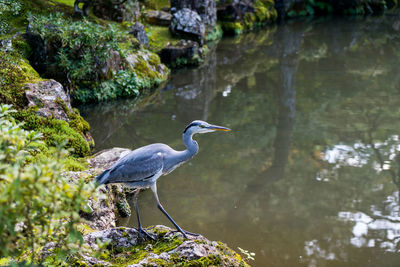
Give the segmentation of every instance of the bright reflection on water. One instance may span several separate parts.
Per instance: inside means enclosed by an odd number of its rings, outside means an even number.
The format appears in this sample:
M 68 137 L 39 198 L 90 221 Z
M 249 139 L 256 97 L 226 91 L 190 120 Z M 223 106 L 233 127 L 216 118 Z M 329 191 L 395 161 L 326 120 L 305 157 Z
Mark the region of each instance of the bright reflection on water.
M 97 150 L 114 147 L 136 148 L 151 143 L 162 142 L 182 150 L 181 132 L 191 120 L 200 119 L 232 128 L 232 132 L 207 134 L 196 137 L 200 146 L 199 154 L 192 160 L 158 181 L 160 199 L 173 218 L 185 229 L 202 234 L 213 240 L 221 240 L 234 248 L 240 247 L 256 253 L 255 266 L 399 266 L 400 226 L 399 201 L 400 173 L 400 38 L 400 19 L 397 14 L 385 17 L 362 19 L 338 19 L 308 23 L 297 22 L 243 36 L 238 39 L 224 39 L 211 52 L 209 60 L 202 68 L 175 72 L 166 86 L 139 106 L 130 100 L 84 107 L 81 111 L 91 124 Z M 139 201 L 144 225 L 170 224 L 156 208 L 151 191 L 141 193 Z M 136 227 L 136 218 L 133 216 L 120 224 Z

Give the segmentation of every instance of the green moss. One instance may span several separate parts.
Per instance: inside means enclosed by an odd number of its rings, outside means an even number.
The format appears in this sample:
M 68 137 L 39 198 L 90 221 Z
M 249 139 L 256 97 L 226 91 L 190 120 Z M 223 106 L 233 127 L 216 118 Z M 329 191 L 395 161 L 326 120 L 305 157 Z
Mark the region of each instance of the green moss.
M 65 121 L 52 118 L 45 118 L 35 114 L 35 109 L 30 108 L 30 109 L 21 110 L 13 114 L 13 117 L 19 121 L 24 123 L 23 128 L 30 130 L 34 130 L 43 133 L 45 142 L 48 147 L 54 146 L 57 144 L 67 141 L 66 148 L 71 150 L 72 155 L 80 157 L 83 157 L 90 154 L 90 148 L 89 143 L 85 140 L 81 134 L 74 129 Z
M 173 262 L 173 266 L 203 267 L 208 266 L 220 266 L 223 261 L 220 257 L 213 255 L 211 255 L 207 257 L 202 257 L 198 259 L 189 261 L 183 258 L 176 254 L 171 254 L 171 261 Z
M 16 108 L 20 108 L 26 106 L 27 102 L 24 92 L 27 89 L 23 86 L 27 83 L 37 82 L 42 80 L 38 74 L 29 64 L 27 60 L 23 58 L 21 54 L 17 52 L 6 52 L 0 51 L 0 102 L 9 104 L 13 104 Z
M 113 244 L 109 244 L 108 249 L 108 253 L 100 257 L 101 259 L 111 263 L 115 266 L 124 266 L 137 263 L 139 262 L 149 255 L 149 253 L 159 254 L 163 252 L 167 252 L 172 250 L 179 246 L 183 242 L 182 239 L 177 236 L 169 239 L 165 239 L 160 236 L 156 241 L 147 241 L 135 246 L 127 248 L 120 247 L 116 248 Z M 154 262 L 160 264 L 160 266 L 171 266 L 168 262 L 161 260 L 155 259 L 151 259 L 150 262 Z M 148 232 L 158 233 L 159 229 L 153 228 Z M 122 236 L 128 236 L 130 235 L 122 233 Z M 151 244 L 150 249 L 147 245 Z
M 147 78 L 154 79 L 158 77 L 157 72 L 153 71 L 149 66 L 147 61 L 141 57 L 139 55 L 138 60 L 138 61 L 135 65 L 134 70 L 139 78 L 144 78 L 149 77 Z
M 147 25 L 146 30 L 149 40 L 149 49 L 153 52 L 158 53 L 156 54 L 160 53 L 161 49 L 167 45 L 168 43 L 175 44 L 180 39 L 175 38 L 170 32 L 168 27 L 159 26 L 151 25 Z
M 97 231 L 93 229 L 88 225 L 83 223 L 82 223 L 77 226 L 77 230 L 83 235 L 84 235 Z
M 145 5 L 148 9 L 162 10 L 161 9 L 165 7 L 170 7 L 170 1 L 168 0 L 145 0 L 143 1 Z
M 140 49 L 140 43 L 134 36 L 130 34 L 125 34 L 127 35 L 124 35 L 122 40 L 118 43 L 118 45 L 120 49 L 120 53 L 122 57 L 125 57 L 126 54 L 131 53 Z M 116 26 L 120 26 L 120 30 L 123 31 L 127 31 L 130 29 L 125 29 L 126 27 L 121 25 L 128 25 L 127 21 L 123 24 L 119 25 Z
M 74 0 L 45 0 L 47 1 L 41 0 L 18 0 L 21 4 L 21 9 L 18 15 L 6 18 L 6 22 L 9 24 L 11 29 L 13 29 L 11 33 L 20 32 L 24 32 L 27 25 L 29 24 L 27 19 L 29 14 L 47 14 L 55 12 L 62 12 L 69 16 L 73 16 L 74 14 L 73 6 Z
M 274 6 L 274 0 L 255 0 L 253 4 L 255 11 L 254 13 L 249 12 L 244 14 L 242 20 L 236 21 L 223 21 L 220 23 L 224 33 L 238 35 L 246 31 L 261 27 L 276 20 L 277 16 L 277 12 Z
M 150 54 L 149 57 L 148 61 L 151 65 L 156 66 L 160 64 L 161 64 L 161 62 L 160 57 L 156 54 Z
M 147 256 L 149 252 L 148 252 L 144 249 L 144 245 L 138 245 L 140 246 L 136 246 L 128 248 L 121 248 L 111 249 L 109 252 L 111 253 L 104 254 L 99 258 L 103 260 L 109 262 L 114 265 L 117 266 L 124 266 L 137 263 Z
M 222 28 L 220 24 L 217 24 L 213 29 L 207 32 L 206 37 L 206 41 L 209 42 L 215 41 L 220 39 L 221 37 L 222 39 L 223 32 Z
M 0 258 L 0 266 L 5 266 L 10 264 L 11 260 L 12 259 L 6 258 Z
M 157 266 L 162 267 L 167 266 L 171 266 L 172 264 L 165 260 L 158 258 L 152 258 L 148 259 L 148 261 L 150 263 L 154 263 L 152 264 L 148 264 L 150 265 L 148 266 L 153 266 L 153 264 L 156 264 Z
M 222 28 L 224 33 L 237 35 L 241 34 L 244 30 L 244 27 L 241 22 L 236 22 L 224 21 L 220 23 L 220 24 Z
M 88 164 L 86 160 L 82 158 L 70 157 L 64 158 L 66 159 L 61 160 L 61 162 L 64 166 L 64 169 L 67 171 L 83 171 L 87 169 L 88 168 Z
M 63 4 L 68 6 L 73 7 L 74 5 L 75 0 L 53 0 L 53 2 Z
M 161 239 L 162 240 L 157 240 L 153 247 L 152 252 L 158 254 L 162 253 L 163 252 L 168 252 L 174 249 L 183 243 L 182 239 L 176 237 L 171 240 L 167 240 Z

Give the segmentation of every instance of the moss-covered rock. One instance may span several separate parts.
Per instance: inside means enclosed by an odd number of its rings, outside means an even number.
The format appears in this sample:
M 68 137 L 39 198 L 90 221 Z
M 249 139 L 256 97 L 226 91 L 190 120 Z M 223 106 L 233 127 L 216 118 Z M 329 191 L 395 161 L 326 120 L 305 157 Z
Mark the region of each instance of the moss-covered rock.
M 244 3 L 239 2 L 239 3 L 228 1 L 221 1 L 219 4 L 218 17 L 219 21 L 224 33 L 229 34 L 237 35 L 242 33 L 262 26 L 274 22 L 277 18 L 277 12 L 274 6 L 274 0 L 256 0 L 252 3 L 248 2 Z
M 66 121 L 53 118 L 48 118 L 40 116 L 36 114 L 38 108 L 30 108 L 26 109 L 23 109 L 13 114 L 14 118 L 21 122 L 24 122 L 23 127 L 28 130 L 34 130 L 43 133 L 44 137 L 44 140 L 48 147 L 54 146 L 58 144 L 66 142 L 66 148 L 71 149 L 71 153 L 76 156 L 81 157 L 89 155 L 90 151 L 90 147 L 89 143 L 85 140 L 82 134 L 71 127 Z
M 81 217 L 85 218 L 89 227 L 94 230 L 105 230 L 116 226 L 116 217 L 119 216 L 124 217 L 129 216 L 131 212 L 130 207 L 126 199 L 126 193 L 132 193 L 130 189 L 120 184 L 116 185 L 110 185 L 102 186 L 98 189 L 102 194 L 103 198 L 93 199 L 89 199 L 89 205 L 92 210 L 88 213 L 81 213 Z M 84 178 L 87 182 L 91 182 L 96 176 L 109 167 L 122 157 L 131 151 L 130 149 L 116 148 L 104 150 L 97 153 L 91 157 L 86 158 L 85 161 L 87 165 L 86 169 L 82 171 L 73 171 L 67 172 L 63 175 L 68 176 L 71 180 L 75 180 Z
M 92 232 L 84 236 L 85 243 L 92 249 L 91 253 L 78 255 L 71 259 L 71 264 L 78 262 L 92 266 L 89 262 L 85 261 L 85 257 L 92 257 L 97 253 L 97 259 L 107 263 L 109 266 L 129 266 L 133 267 L 144 266 L 249 266 L 239 254 L 220 242 L 211 241 L 202 236 L 192 236 L 188 239 L 184 239 L 182 235 L 167 227 L 159 225 L 146 230 L 155 237 L 155 240 L 138 240 L 138 232 L 136 229 L 119 227 L 97 232 Z M 99 242 L 105 244 L 99 248 Z
M 207 45 L 200 47 L 197 42 L 192 41 L 188 40 L 181 40 L 175 45 L 168 45 L 164 47 L 161 51 L 160 55 L 162 62 L 171 68 L 178 68 L 188 66 L 197 66 L 201 64 L 205 58 L 208 51 Z
M 21 108 L 26 106 L 28 102 L 25 97 L 25 88 L 23 88 L 26 83 L 38 82 L 42 80 L 39 75 L 30 65 L 28 60 L 24 59 L 23 55 L 15 51 L 8 52 L 0 51 L 0 102 L 10 104 L 17 108 Z

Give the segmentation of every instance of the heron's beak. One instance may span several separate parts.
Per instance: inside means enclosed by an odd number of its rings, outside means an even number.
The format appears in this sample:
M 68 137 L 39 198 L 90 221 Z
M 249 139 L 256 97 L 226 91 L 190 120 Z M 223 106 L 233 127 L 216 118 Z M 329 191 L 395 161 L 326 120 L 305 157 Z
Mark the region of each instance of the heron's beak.
M 225 127 L 213 125 L 209 125 L 211 126 L 206 127 L 211 130 L 224 131 L 231 131 L 231 129 Z

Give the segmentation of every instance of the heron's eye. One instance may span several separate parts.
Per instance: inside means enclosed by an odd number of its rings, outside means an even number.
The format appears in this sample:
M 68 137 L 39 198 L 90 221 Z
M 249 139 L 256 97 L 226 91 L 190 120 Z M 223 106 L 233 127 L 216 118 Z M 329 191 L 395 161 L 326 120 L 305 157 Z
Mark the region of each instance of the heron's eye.
M 199 125 L 200 128 L 205 128 L 205 126 L 203 125 Z

